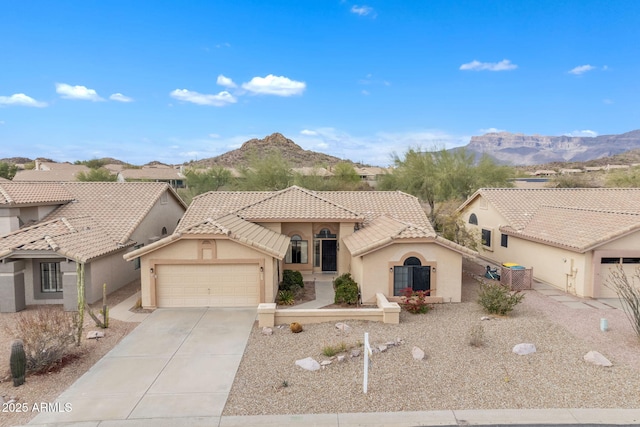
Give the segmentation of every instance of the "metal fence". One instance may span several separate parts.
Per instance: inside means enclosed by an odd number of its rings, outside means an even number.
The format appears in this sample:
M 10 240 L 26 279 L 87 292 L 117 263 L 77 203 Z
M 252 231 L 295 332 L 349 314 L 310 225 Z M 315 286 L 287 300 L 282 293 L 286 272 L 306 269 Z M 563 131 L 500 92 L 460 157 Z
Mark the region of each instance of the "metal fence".
M 502 267 L 501 276 L 500 280 L 501 284 L 508 287 L 513 290 L 521 290 L 532 289 L 533 275 L 532 268 L 521 268 L 517 269 L 506 267 Z

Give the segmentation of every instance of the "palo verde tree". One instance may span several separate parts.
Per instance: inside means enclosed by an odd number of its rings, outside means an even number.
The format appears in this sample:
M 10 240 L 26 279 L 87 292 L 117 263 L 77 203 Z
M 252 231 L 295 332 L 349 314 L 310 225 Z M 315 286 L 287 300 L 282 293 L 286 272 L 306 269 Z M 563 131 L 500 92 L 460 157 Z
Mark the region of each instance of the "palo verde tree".
M 272 151 L 260 158 L 255 152 L 250 154 L 249 159 L 249 167 L 239 167 L 240 178 L 236 180 L 236 185 L 239 190 L 254 191 L 271 191 L 284 189 L 290 186 L 294 180 L 294 176 L 291 168 L 287 160 L 277 151 Z
M 106 168 L 101 167 L 96 169 L 91 169 L 87 172 L 80 172 L 76 175 L 77 181 L 90 182 L 115 182 L 117 179 L 117 175 L 113 174 Z
M 187 184 L 194 196 L 200 194 L 210 191 L 216 191 L 222 187 L 230 183 L 232 179 L 231 171 L 222 166 L 214 166 L 206 170 L 196 169 L 187 169 L 184 174 L 185 174 L 187 180 Z
M 15 175 L 16 174 L 18 169 L 16 165 L 5 162 L 0 162 L 0 177 L 5 179 L 12 180 Z
M 497 165 L 490 157 L 484 155 L 476 165 L 475 156 L 469 153 L 463 148 L 454 150 L 422 151 L 418 148 L 410 148 L 402 158 L 394 154 L 394 164 L 395 168 L 393 173 L 382 177 L 380 188 L 386 190 L 400 190 L 416 196 L 429 205 L 431 220 L 435 219 L 435 204 L 454 199 L 465 199 L 480 187 L 509 187 L 513 185 L 508 181 L 513 175 L 512 169 L 506 166 Z

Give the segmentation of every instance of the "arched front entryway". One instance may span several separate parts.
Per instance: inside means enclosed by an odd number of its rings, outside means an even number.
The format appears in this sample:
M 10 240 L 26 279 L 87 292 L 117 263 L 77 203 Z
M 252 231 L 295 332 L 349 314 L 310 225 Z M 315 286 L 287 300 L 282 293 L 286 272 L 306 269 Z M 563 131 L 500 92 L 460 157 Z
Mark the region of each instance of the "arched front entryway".
M 410 288 L 414 291 L 428 291 L 431 287 L 431 266 L 422 266 L 422 263 L 418 257 L 411 256 L 404 260 L 403 266 L 394 266 L 394 296 L 398 296 L 403 295 L 402 289 Z
M 327 228 L 322 228 L 319 233 L 314 235 L 314 263 L 315 267 L 320 267 L 322 272 L 333 272 L 337 271 L 337 235 Z

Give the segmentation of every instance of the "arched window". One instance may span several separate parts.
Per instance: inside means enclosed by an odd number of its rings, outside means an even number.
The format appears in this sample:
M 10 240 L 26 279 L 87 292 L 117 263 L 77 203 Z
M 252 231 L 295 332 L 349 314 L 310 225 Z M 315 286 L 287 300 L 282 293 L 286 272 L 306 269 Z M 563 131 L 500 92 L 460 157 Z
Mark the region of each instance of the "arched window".
M 201 256 L 203 260 L 210 260 L 214 259 L 214 245 L 209 241 L 203 241 L 201 244 Z
M 162 236 L 167 235 L 167 229 L 168 228 L 164 227 L 162 229 L 162 235 L 164 235 Z
M 290 244 L 285 259 L 285 263 L 294 264 L 306 264 L 308 261 L 308 242 L 302 239 L 298 234 L 291 236 L 290 240 Z
M 337 237 L 336 234 L 331 233 L 331 232 L 329 229 L 325 228 L 323 228 L 319 233 L 315 235 L 315 237 L 320 239 L 329 238 L 335 238 Z
M 477 216 L 473 213 L 472 213 L 469 218 L 469 224 L 476 225 L 478 225 L 478 221 Z
M 421 261 L 416 257 L 410 257 L 406 259 L 403 264 L 405 266 L 421 266 Z

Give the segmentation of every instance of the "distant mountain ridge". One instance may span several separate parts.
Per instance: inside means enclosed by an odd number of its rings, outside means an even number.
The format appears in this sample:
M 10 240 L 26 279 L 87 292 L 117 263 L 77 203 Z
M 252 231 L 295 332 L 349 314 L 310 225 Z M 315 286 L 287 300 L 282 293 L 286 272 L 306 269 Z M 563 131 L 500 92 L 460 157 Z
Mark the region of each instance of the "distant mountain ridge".
M 506 132 L 484 134 L 486 135 L 472 137 L 470 143 L 465 147 L 468 152 L 478 155 L 487 154 L 501 163 L 517 166 L 521 166 L 559 162 L 584 162 L 605 157 L 609 157 L 629 151 L 640 148 L 640 129 L 618 135 L 604 135 L 593 137 L 552 136 L 514 134 Z
M 256 155 L 261 158 L 272 152 L 277 152 L 294 167 L 310 167 L 322 165 L 333 166 L 338 163 L 344 161 L 351 163 L 353 162 L 322 153 L 305 150 L 290 139 L 279 133 L 274 133 L 262 139 L 254 138 L 243 143 L 239 149 L 233 150 L 216 157 L 190 162 L 191 166 L 212 166 L 237 167 L 249 165 L 251 155 Z

